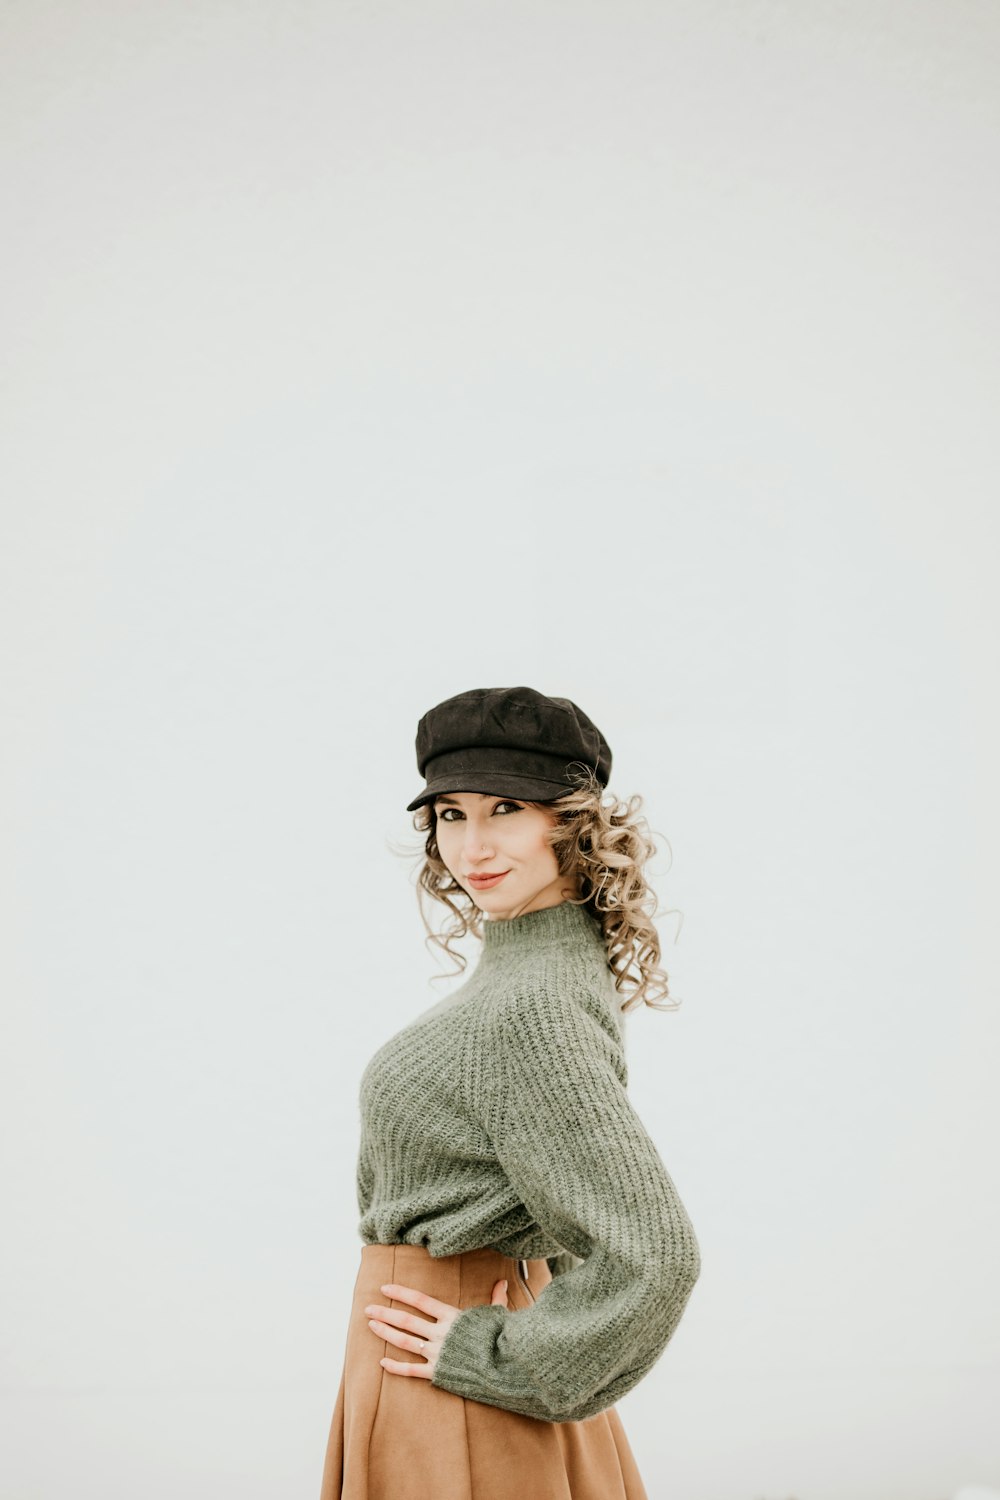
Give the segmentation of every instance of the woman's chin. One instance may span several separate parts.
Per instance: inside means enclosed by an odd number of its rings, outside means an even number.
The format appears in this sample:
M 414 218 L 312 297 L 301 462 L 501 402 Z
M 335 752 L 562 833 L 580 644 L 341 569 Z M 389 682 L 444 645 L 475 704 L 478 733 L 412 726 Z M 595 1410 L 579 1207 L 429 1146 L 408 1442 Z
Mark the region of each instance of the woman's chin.
M 509 887 L 509 879 L 500 883 L 504 888 L 502 894 L 499 888 L 477 890 L 471 886 L 466 887 L 467 894 L 483 913 L 492 917 L 502 917 L 513 909 L 517 909 L 518 903 L 516 891 Z
M 494 895 L 491 891 L 469 891 L 471 898 L 482 911 L 490 915 L 501 915 L 511 907 L 512 903 L 509 897 L 500 898 L 499 894 Z

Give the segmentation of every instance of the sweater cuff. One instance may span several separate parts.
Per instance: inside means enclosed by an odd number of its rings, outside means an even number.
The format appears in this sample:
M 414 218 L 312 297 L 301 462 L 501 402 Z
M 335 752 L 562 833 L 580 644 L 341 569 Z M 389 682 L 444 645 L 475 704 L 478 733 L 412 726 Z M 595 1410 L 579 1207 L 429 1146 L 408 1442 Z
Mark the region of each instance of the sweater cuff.
M 487 1394 L 483 1379 L 484 1372 L 494 1363 L 496 1343 L 509 1310 L 500 1304 L 478 1304 L 463 1310 L 450 1326 L 441 1345 L 430 1383 L 467 1398 L 482 1399 Z

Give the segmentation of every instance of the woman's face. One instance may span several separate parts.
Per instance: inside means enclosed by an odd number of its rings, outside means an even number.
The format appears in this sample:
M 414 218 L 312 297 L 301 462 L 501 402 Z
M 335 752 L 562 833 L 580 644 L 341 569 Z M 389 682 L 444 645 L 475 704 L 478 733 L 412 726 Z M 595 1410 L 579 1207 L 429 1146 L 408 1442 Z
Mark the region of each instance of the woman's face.
M 555 814 L 541 806 L 492 794 L 457 792 L 435 797 L 436 839 L 441 858 L 452 876 L 490 918 L 505 919 L 561 903 L 568 896 L 577 895 L 568 877 L 560 876 L 557 860 L 544 835 L 555 823 Z M 472 877 L 502 874 L 502 878 L 487 884 L 479 884 Z

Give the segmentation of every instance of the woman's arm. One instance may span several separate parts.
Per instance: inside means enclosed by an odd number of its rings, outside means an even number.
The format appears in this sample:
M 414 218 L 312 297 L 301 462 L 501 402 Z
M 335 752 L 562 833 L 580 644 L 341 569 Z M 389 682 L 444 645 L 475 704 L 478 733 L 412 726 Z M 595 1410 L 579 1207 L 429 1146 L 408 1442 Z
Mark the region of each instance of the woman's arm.
M 506 1174 L 536 1222 L 580 1263 L 554 1277 L 530 1308 L 513 1311 L 497 1304 L 468 1307 L 452 1324 L 440 1349 L 432 1383 L 460 1395 L 548 1421 L 582 1420 L 610 1406 L 641 1379 L 660 1356 L 677 1325 L 700 1271 L 700 1252 L 690 1219 L 649 1135 L 628 1099 L 622 1035 L 603 995 L 524 992 L 498 1006 L 489 1034 L 489 1066 L 480 1070 L 478 1110 Z

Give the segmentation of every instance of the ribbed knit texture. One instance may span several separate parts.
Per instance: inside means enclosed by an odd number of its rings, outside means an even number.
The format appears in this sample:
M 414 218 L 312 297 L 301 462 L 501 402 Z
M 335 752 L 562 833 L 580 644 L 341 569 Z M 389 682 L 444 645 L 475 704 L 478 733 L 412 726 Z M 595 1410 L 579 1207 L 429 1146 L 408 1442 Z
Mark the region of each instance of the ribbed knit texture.
M 700 1271 L 700 1251 L 690 1220 L 655 1146 L 627 1096 L 624 1024 L 598 923 L 580 906 L 565 903 L 509 919 L 487 919 L 478 963 L 465 983 L 389 1039 L 370 1061 L 360 1080 L 361 1136 L 357 1180 L 361 1238 L 367 1243 L 419 1243 L 437 1257 L 488 1246 L 514 1258 L 548 1258 L 554 1276 L 529 1309 L 486 1304 L 464 1309 L 445 1335 L 431 1382 L 456 1394 L 535 1418 L 556 1422 L 582 1420 L 607 1408 L 636 1385 L 659 1358 L 675 1330 Z

